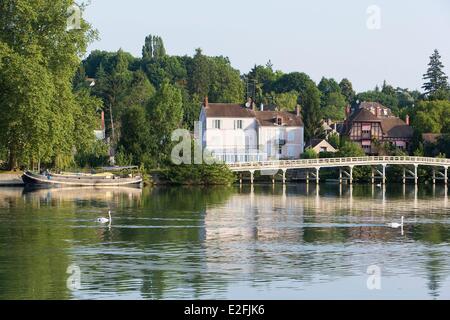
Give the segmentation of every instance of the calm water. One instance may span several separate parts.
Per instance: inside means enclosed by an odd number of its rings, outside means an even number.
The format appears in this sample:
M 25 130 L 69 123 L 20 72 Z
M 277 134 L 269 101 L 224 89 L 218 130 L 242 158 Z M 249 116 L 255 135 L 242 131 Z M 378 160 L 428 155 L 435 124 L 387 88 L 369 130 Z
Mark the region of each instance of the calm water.
M 94 190 L 90 189 L 26 191 L 22 189 L 0 188 L 0 299 L 250 299 L 266 299 L 355 298 L 359 299 L 450 298 L 450 208 L 446 189 L 440 186 L 432 187 L 422 186 L 417 190 L 412 186 L 390 185 L 386 191 L 368 186 L 345 187 L 340 189 L 338 185 L 322 185 L 319 190 L 314 186 L 294 185 L 286 187 L 256 186 L 253 191 L 249 186 L 228 188 L 178 188 Z M 381 271 L 380 290 L 368 290 L 368 267 L 374 265 Z M 96 217 L 106 215 L 109 207 L 114 212 L 111 228 L 94 222 Z M 405 230 L 388 228 L 385 223 L 399 221 L 402 214 L 405 218 Z M 79 285 L 70 286 L 71 271 L 80 270 Z

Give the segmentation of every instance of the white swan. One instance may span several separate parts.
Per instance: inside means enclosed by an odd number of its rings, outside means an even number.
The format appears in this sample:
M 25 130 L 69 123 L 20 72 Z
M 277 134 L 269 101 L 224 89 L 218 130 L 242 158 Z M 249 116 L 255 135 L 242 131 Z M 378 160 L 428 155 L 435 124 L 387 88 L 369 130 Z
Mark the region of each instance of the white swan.
M 98 222 L 102 224 L 111 223 L 112 219 L 111 215 L 111 211 L 109 209 L 108 214 L 109 218 L 101 217 L 96 220 Z
M 381 184 L 377 184 L 376 187 L 381 188 L 383 186 Z
M 404 218 L 402 215 L 401 219 L 401 223 L 397 223 L 395 222 L 386 224 L 390 227 L 393 228 L 397 228 L 402 227 L 403 229 L 404 222 Z

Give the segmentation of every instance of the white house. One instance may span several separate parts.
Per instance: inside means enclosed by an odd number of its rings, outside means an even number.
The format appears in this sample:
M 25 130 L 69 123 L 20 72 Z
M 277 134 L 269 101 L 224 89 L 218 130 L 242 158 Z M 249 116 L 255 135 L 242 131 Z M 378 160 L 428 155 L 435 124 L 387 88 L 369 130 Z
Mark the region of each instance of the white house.
M 210 103 L 205 98 L 200 114 L 201 136 L 203 148 L 209 150 L 216 157 L 225 162 L 235 162 L 258 161 L 277 159 L 299 159 L 304 149 L 304 126 L 298 110 L 294 112 L 274 111 L 258 111 L 252 102 L 246 105 L 218 103 Z

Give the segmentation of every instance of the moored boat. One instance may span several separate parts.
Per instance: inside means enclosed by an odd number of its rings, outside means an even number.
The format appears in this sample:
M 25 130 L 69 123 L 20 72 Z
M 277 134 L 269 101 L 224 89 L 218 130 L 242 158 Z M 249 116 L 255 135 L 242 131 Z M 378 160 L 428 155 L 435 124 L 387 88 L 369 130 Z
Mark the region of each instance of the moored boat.
M 99 187 L 122 186 L 142 185 L 142 177 L 139 175 L 128 174 L 124 175 L 116 174 L 108 172 L 94 174 L 82 173 L 62 173 L 58 174 L 49 172 L 47 171 L 43 173 L 38 173 L 30 171 L 27 171 L 23 174 L 22 179 L 26 185 L 40 186 L 45 187 L 75 187 L 80 186 Z M 135 167 L 127 167 L 123 168 L 115 168 L 116 170 L 125 169 L 131 169 Z

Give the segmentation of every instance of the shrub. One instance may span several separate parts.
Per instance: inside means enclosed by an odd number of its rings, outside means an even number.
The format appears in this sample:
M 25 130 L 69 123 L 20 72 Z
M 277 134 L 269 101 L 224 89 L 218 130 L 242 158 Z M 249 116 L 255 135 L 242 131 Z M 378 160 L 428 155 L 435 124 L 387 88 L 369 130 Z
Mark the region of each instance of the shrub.
M 183 164 L 181 165 L 170 165 L 165 175 L 167 180 L 174 184 L 187 185 L 231 185 L 235 180 L 235 176 L 225 164 L 202 164 L 198 165 L 194 164 Z

